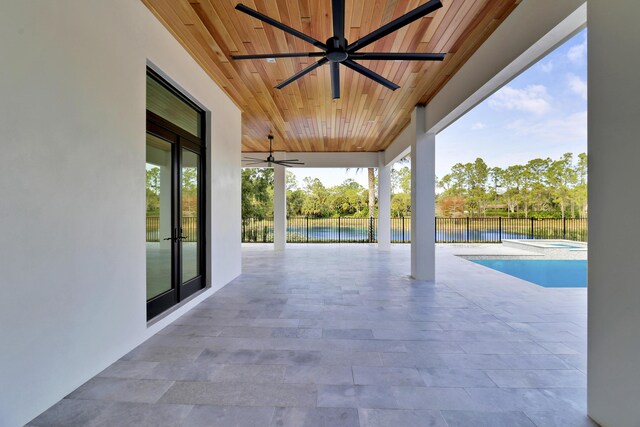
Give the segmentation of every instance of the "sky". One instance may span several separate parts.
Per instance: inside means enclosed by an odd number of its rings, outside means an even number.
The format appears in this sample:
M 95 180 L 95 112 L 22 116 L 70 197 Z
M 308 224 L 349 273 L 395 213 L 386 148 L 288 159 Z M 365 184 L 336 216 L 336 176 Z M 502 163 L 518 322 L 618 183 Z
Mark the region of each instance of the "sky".
M 472 162 L 480 156 L 491 167 L 505 167 L 516 164 L 525 164 L 529 159 L 550 157 L 556 159 L 568 152 L 576 154 L 587 151 L 587 37 L 584 29 L 467 113 L 436 136 L 436 174 L 439 179 L 447 174 L 454 164 Z M 340 169 L 290 168 L 301 184 L 305 176 L 318 177 L 326 187 L 337 185 L 350 178 L 367 187 L 367 174 L 365 170 L 360 171 Z

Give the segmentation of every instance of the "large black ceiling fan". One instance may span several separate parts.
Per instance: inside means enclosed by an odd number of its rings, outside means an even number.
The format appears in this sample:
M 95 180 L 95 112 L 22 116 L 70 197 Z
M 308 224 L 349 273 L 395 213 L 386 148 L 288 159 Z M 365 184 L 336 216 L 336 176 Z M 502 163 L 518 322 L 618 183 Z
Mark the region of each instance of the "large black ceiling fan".
M 281 89 L 296 80 L 323 65 L 329 63 L 331 67 L 332 99 L 340 99 L 340 82 L 339 63 L 351 69 L 392 90 L 397 90 L 399 86 L 358 63 L 354 60 L 395 60 L 418 61 L 443 61 L 445 53 L 398 53 L 358 52 L 363 48 L 407 25 L 442 7 L 440 0 L 431 0 L 383 26 L 350 44 L 345 38 L 345 0 L 332 0 L 333 36 L 323 43 L 309 36 L 240 3 L 236 5 L 236 9 L 307 42 L 322 50 L 322 52 L 279 53 L 248 55 L 232 55 L 233 60 L 305 57 L 317 57 L 322 58 L 279 84 L 276 88 Z
M 266 159 L 261 159 L 249 157 L 245 157 L 244 160 L 248 161 L 247 166 L 252 166 L 264 163 L 266 163 L 268 168 L 274 164 L 289 167 L 296 165 L 305 165 L 297 159 L 283 160 L 275 160 L 273 155 L 272 144 L 274 138 L 272 134 L 268 135 L 269 143 L 269 154 Z

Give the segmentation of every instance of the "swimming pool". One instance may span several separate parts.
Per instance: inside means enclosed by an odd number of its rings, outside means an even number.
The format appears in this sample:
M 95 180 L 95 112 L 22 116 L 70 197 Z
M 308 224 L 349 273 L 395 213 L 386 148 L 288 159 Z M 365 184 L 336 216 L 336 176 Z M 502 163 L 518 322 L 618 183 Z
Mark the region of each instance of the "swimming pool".
M 556 248 L 582 248 L 585 246 L 583 245 L 575 245 L 564 243 L 547 243 L 547 246 Z
M 470 261 L 536 284 L 544 287 L 559 288 L 583 288 L 587 287 L 587 260 L 541 260 L 485 259 L 483 260 L 470 260 Z

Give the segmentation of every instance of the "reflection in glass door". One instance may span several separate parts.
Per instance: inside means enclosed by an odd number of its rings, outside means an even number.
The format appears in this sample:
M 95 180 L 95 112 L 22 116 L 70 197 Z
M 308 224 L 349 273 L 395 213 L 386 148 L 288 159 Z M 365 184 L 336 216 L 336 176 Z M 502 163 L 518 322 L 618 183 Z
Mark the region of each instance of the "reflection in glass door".
M 200 254 L 199 229 L 198 225 L 200 216 L 199 201 L 199 190 L 200 162 L 199 155 L 189 150 L 182 148 L 181 153 L 181 205 L 180 209 L 181 213 L 181 260 L 182 282 L 184 284 L 200 275 Z
M 146 224 L 147 236 L 146 243 L 147 301 L 173 289 L 172 270 L 172 258 L 173 244 L 171 239 L 173 226 L 172 225 L 173 196 L 172 185 L 172 143 L 147 133 L 146 141 Z

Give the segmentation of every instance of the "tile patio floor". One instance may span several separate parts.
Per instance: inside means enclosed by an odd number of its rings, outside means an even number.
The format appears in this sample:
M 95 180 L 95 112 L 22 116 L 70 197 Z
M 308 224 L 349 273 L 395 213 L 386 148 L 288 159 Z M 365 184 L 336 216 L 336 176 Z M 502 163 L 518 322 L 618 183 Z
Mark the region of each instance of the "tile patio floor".
M 447 427 L 593 426 L 586 416 L 586 289 L 547 289 L 502 274 L 457 257 L 454 253 L 516 253 L 497 245 L 439 245 L 436 284 L 409 280 L 409 246 L 399 244 L 386 254 L 369 245 L 290 245 L 284 254 L 274 253 L 268 245 L 244 247 L 243 275 L 88 382 L 31 422 L 30 426 L 333 426 L 437 426 Z

